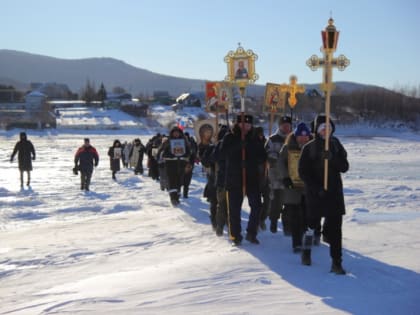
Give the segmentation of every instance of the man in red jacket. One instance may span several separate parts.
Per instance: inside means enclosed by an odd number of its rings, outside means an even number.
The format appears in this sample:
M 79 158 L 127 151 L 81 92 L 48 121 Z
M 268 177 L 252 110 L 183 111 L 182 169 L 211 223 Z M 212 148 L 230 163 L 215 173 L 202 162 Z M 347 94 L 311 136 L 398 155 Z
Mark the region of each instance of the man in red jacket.
M 94 147 L 90 145 L 90 141 L 87 137 L 84 140 L 84 145 L 79 148 L 76 153 L 74 161 L 75 165 L 75 170 L 80 171 L 81 175 L 81 190 L 89 191 L 89 187 L 94 166 L 98 166 L 99 158 L 97 151 Z

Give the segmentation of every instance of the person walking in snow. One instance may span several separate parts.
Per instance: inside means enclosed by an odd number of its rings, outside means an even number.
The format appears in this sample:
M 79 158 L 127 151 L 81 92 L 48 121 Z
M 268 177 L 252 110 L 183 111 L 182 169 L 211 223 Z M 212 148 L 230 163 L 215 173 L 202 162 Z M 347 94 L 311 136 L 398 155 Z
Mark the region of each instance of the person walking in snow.
M 266 159 L 266 154 L 263 143 L 257 139 L 253 131 L 253 117 L 250 115 L 239 115 L 236 122 L 231 131 L 225 135 L 223 139 L 220 153 L 225 162 L 226 171 L 225 176 L 225 187 L 227 192 L 230 235 L 234 245 L 240 245 L 242 241 L 241 228 L 241 210 L 243 201 L 246 194 L 251 209 L 247 227 L 246 240 L 255 244 L 259 244 L 257 236 L 259 221 L 259 212 L 261 208 L 260 175 L 259 166 L 265 163 Z M 245 157 L 243 158 L 243 150 L 245 150 Z M 245 178 L 243 173 L 245 167 Z
M 18 152 L 18 165 L 20 173 L 20 180 L 21 188 L 23 188 L 24 182 L 24 177 L 23 173 L 27 171 L 27 180 L 26 185 L 30 187 L 30 179 L 31 181 L 30 173 L 32 170 L 32 161 L 36 159 L 35 149 L 31 141 L 27 140 L 27 134 L 24 132 L 20 132 L 20 140 L 15 145 L 14 149 L 10 158 L 10 162 L 12 163 L 15 156 Z
M 347 172 L 349 168 L 349 163 L 347 159 L 347 153 L 343 146 L 337 138 L 333 136 L 336 127 L 331 119 L 330 124 L 329 150 L 325 152 L 326 126 L 326 119 L 325 115 L 318 115 L 315 120 L 314 124 L 315 138 L 309 142 L 303 147 L 298 166 L 299 177 L 303 180 L 305 193 L 307 213 L 307 221 L 309 228 L 305 233 L 303 240 L 302 263 L 305 265 L 311 265 L 311 247 L 314 230 L 319 224 L 321 217 L 324 217 L 323 235 L 328 240 L 330 247 L 330 256 L 332 260 L 331 272 L 338 274 L 344 274 L 346 273 L 342 266 L 342 217 L 345 213 L 345 208 L 343 188 L 341 173 Z M 324 190 L 324 162 L 326 158 L 328 161 L 328 189 Z
M 110 158 L 110 168 L 112 172 L 112 179 L 116 181 L 116 177 L 115 175 L 119 170 L 120 172 L 120 163 L 122 156 L 122 148 L 121 144 L 119 140 L 115 140 L 112 147 L 110 147 L 108 151 L 108 155 Z
M 122 146 L 123 158 L 122 156 L 123 165 L 126 169 L 127 168 L 129 167 L 130 159 L 130 153 L 132 148 L 132 144 L 131 142 L 129 143 L 126 141 L 125 141 Z
M 185 174 L 185 168 L 190 156 L 190 149 L 182 131 L 179 127 L 173 127 L 169 135 L 169 139 L 162 146 L 163 151 L 162 156 L 165 161 L 165 169 L 167 176 L 168 182 L 167 186 L 171 203 L 175 206 L 179 204 L 180 189 L 183 184 L 183 178 Z
M 188 132 L 185 132 L 184 135 L 188 145 L 190 149 L 190 156 L 189 160 L 186 165 L 183 183 L 183 198 L 188 198 L 189 188 L 192 179 L 194 166 L 195 162 L 197 158 L 197 144 L 194 139 L 194 138 L 190 136 Z
M 144 171 L 143 166 L 143 161 L 146 150 L 145 146 L 144 146 L 139 138 L 135 138 L 133 146 L 132 144 L 131 150 L 129 153 L 130 160 L 134 161 L 133 167 L 134 165 L 134 171 L 135 175 L 141 174 L 142 175 Z
M 289 219 L 291 231 L 293 252 L 300 253 L 302 249 L 302 240 L 303 234 L 306 229 L 306 220 L 303 189 L 304 187 L 303 183 L 297 175 L 298 173 L 298 161 L 302 148 L 311 138 L 311 134 L 309 129 L 304 122 L 298 124 L 293 133 L 290 133 L 285 142 L 280 152 L 278 161 L 281 179 L 284 186 L 283 195 L 284 210 L 289 214 Z
M 283 208 L 283 194 L 284 186 L 281 180 L 280 176 L 278 160 L 280 151 L 287 137 L 291 131 L 292 125 L 292 119 L 288 116 L 282 116 L 279 120 L 279 128 L 274 134 L 270 136 L 265 145 L 265 149 L 268 157 L 268 173 L 270 192 L 269 212 L 270 224 L 270 231 L 273 233 L 277 233 L 278 225 L 278 221 L 281 215 L 283 230 L 284 235 L 290 235 L 290 228 L 286 211 Z
M 80 171 L 81 175 L 81 190 L 89 191 L 90 184 L 94 166 L 97 167 L 99 162 L 99 156 L 96 149 L 90 145 L 90 141 L 89 138 L 84 138 L 84 144 L 77 151 L 74 158 L 75 168 L 76 171 Z

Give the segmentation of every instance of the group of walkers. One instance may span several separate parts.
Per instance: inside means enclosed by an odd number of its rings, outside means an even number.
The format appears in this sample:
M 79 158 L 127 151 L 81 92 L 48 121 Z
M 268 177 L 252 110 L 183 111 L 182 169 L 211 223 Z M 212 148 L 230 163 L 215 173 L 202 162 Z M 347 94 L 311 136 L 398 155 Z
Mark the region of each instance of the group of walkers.
M 335 125 L 330 119 L 328 127 L 325 115 L 318 115 L 309 127 L 302 121 L 292 131 L 292 119 L 287 116 L 280 117 L 277 131 L 266 140 L 262 128 L 253 126 L 253 117 L 249 115 L 239 115 L 231 129 L 225 126 L 221 126 L 215 143 L 200 143 L 198 149 L 201 162 L 206 169 L 208 182 L 205 191 L 210 204 L 211 223 L 217 235 L 222 236 L 226 225 L 233 244 L 239 246 L 242 242 L 241 210 L 245 195 L 250 208 L 250 212 L 246 230 L 245 239 L 254 244 L 259 244 L 258 231 L 266 229 L 265 221 L 268 216 L 270 223 L 270 231 L 276 234 L 278 230 L 278 222 L 281 216 L 282 228 L 285 236 L 291 236 L 292 251 L 301 255 L 301 264 L 312 265 L 311 256 L 312 245 L 319 245 L 321 238 L 330 245 L 330 256 L 332 260 L 331 272 L 338 274 L 345 274 L 342 264 L 342 216 L 345 212 L 343 189 L 341 174 L 347 171 L 349 167 L 346 150 L 334 135 Z M 324 169 L 327 164 L 328 188 L 324 188 Z M 326 138 L 329 142 L 329 151 L 324 150 Z M 326 135 L 327 126 L 331 135 Z
M 258 231 L 267 229 L 265 222 L 268 217 L 270 222 L 269 228 L 272 233 L 278 233 L 278 222 L 281 217 L 283 234 L 291 237 L 292 251 L 301 255 L 301 264 L 311 265 L 311 255 L 312 245 L 319 245 L 321 239 L 330 245 L 330 256 L 332 260 L 331 272 L 338 274 L 345 274 L 342 264 L 342 216 L 345 212 L 343 189 L 341 174 L 347 171 L 349 166 L 346 152 L 339 140 L 334 136 L 335 126 L 330 119 L 330 126 L 326 125 L 326 117 L 320 114 L 316 117 L 309 128 L 305 123 L 301 122 L 292 131 L 292 121 L 289 116 L 280 117 L 277 131 L 266 140 L 264 136 L 263 128 L 254 126 L 253 116 L 243 114 L 238 116 L 232 127 L 220 126 L 215 143 L 208 139 L 197 144 L 193 137 L 178 127 L 173 127 L 167 136 L 159 133 L 149 139 L 145 146 L 138 137 L 131 143 L 115 141 L 108 151 L 112 179 L 116 180 L 116 175 L 121 166 L 133 168 L 136 175 L 144 173 L 143 164 L 144 156 L 147 157 L 148 176 L 160 182 L 160 189 L 168 191 L 170 202 L 175 206 L 179 204 L 181 195 L 187 199 L 193 171 L 194 164 L 200 161 L 207 175 L 207 182 L 203 193 L 209 203 L 211 224 L 217 236 L 222 236 L 226 228 L 234 246 L 239 246 L 243 242 L 241 216 L 242 204 L 246 195 L 250 209 L 245 238 L 249 243 L 260 244 L 257 237 Z M 89 139 L 85 138 L 84 143 L 75 153 L 73 173 L 81 175 L 81 189 L 88 192 L 94 167 L 98 166 L 99 160 L 98 152 L 90 143 Z M 21 187 L 24 183 L 23 172 L 28 172 L 27 186 L 30 186 L 30 173 L 35 155 L 34 145 L 27 139 L 26 133 L 22 132 L 10 159 L 12 163 L 14 156 L 18 153 Z M 328 165 L 328 189 L 324 188 L 324 167 Z M 325 139 L 329 140 L 329 151 L 325 150 Z M 327 126 L 331 134 L 326 136 Z

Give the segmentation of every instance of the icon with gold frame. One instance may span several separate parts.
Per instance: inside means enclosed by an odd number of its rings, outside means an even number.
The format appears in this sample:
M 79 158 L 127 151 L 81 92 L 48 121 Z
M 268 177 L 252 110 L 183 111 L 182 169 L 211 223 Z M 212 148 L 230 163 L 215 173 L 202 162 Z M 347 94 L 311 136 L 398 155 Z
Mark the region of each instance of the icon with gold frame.
M 285 94 L 282 90 L 282 85 L 278 84 L 271 83 L 267 83 L 266 85 L 265 94 L 265 104 L 264 111 L 267 112 L 277 113 L 284 109 L 285 103 Z
M 255 61 L 259 57 L 251 50 L 244 51 L 244 48 L 239 45 L 236 51 L 231 51 L 225 56 L 224 60 L 227 64 L 228 70 L 228 74 L 224 80 L 244 88 L 248 84 L 254 83 L 258 78 L 258 74 L 255 73 Z

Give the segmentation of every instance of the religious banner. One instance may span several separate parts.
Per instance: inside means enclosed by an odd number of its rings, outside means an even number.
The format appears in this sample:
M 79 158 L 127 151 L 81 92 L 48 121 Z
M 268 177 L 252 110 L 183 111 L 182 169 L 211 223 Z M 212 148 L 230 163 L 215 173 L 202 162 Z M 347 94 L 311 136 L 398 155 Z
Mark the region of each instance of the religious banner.
M 288 168 L 289 176 L 293 183 L 294 187 L 300 188 L 304 187 L 304 183 L 303 182 L 299 176 L 298 171 L 298 164 L 301 152 L 297 150 L 288 150 Z
M 265 94 L 265 103 L 264 110 L 265 112 L 278 113 L 282 111 L 284 111 L 285 101 L 285 93 L 280 90 L 282 90 L 282 86 L 278 84 L 271 83 L 267 83 L 266 85 Z
M 197 140 L 197 144 L 203 143 L 204 144 L 208 144 L 212 142 L 215 142 L 217 136 L 216 133 L 216 120 L 214 119 L 208 119 L 204 120 L 195 121 L 194 126 L 195 136 Z
M 185 139 L 170 139 L 170 150 L 173 155 L 177 157 L 180 157 L 185 155 L 186 154 Z

